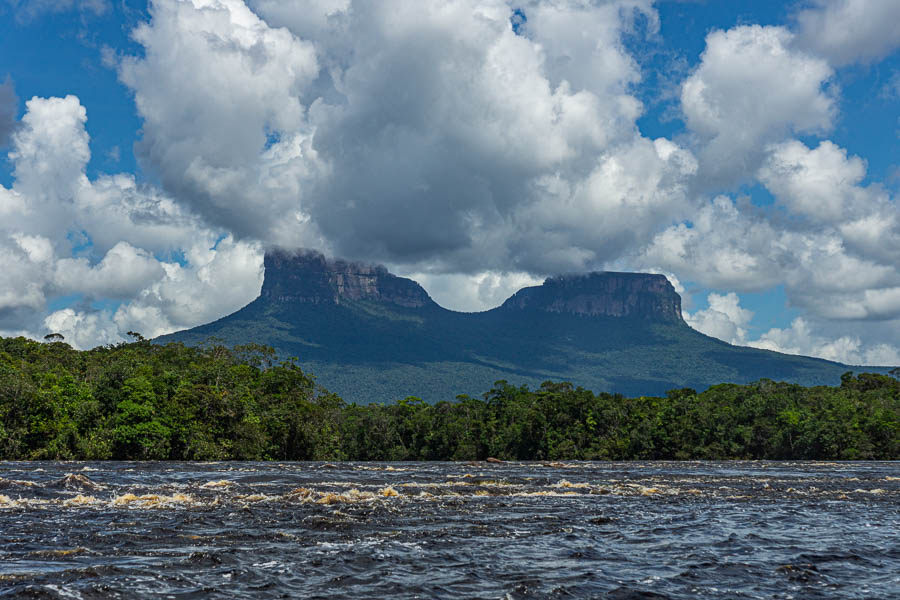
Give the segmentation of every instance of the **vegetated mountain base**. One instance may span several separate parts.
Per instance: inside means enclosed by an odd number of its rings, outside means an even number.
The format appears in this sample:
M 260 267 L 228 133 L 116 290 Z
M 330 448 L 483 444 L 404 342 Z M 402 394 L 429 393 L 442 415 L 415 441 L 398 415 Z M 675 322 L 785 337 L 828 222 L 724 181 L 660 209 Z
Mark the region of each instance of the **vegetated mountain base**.
M 565 383 L 546 382 L 535 389 L 498 382 L 479 398 L 463 397 L 430 405 L 415 397 L 390 404 L 351 405 L 319 386 L 293 362 L 274 362 L 274 350 L 257 345 L 230 349 L 212 344 L 192 348 L 179 343 L 157 345 L 145 341 L 79 352 L 60 342 L 43 344 L 21 338 L 0 338 L 0 459 L 237 460 L 479 460 L 491 457 L 513 460 L 582 459 L 900 459 L 900 381 L 881 374 L 844 374 L 838 387 L 810 387 L 764 380 L 746 385 L 718 384 L 699 394 L 689 389 L 676 389 L 661 397 L 633 397 L 593 392 Z
M 681 318 L 681 299 L 664 276 L 638 273 L 596 273 L 548 278 L 543 285 L 522 289 L 496 309 L 478 313 L 459 313 L 441 308 L 416 282 L 389 274 L 383 267 L 329 260 L 316 253 L 275 251 L 265 256 L 265 278 L 260 296 L 236 313 L 202 326 L 158 338 L 159 344 L 177 340 L 193 346 L 213 337 L 229 346 L 254 342 L 274 347 L 281 357 L 295 357 L 302 368 L 317 375 L 319 382 L 351 402 L 390 402 L 412 394 L 432 403 L 453 398 L 458 394 L 480 394 L 498 380 L 537 388 L 545 380 L 565 380 L 589 389 L 633 395 L 660 395 L 673 388 L 690 387 L 701 390 L 721 382 L 747 383 L 765 377 L 807 385 L 836 384 L 850 367 L 829 361 L 731 345 L 693 330 Z

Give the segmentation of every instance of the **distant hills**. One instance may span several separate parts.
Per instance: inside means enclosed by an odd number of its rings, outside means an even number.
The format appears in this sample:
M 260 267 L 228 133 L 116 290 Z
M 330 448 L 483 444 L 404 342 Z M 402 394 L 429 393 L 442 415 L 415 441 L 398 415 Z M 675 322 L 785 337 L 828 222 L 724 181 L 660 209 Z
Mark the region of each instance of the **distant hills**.
M 271 251 L 265 255 L 265 277 L 260 296 L 239 311 L 211 323 L 157 338 L 157 342 L 179 341 L 195 345 L 215 336 L 229 346 L 253 342 L 273 346 L 282 358 L 297 357 L 300 365 L 317 377 L 318 382 L 353 403 L 386 402 L 414 395 L 429 401 L 452 400 L 457 394 L 482 394 L 497 380 L 536 386 L 546 380 L 565 380 L 595 391 L 609 391 L 630 395 L 658 395 L 675 388 L 690 387 L 700 390 L 721 382 L 744 383 L 764 378 L 805 384 L 836 384 L 850 367 L 831 361 L 734 346 L 691 329 L 682 318 L 680 297 L 664 275 L 604 272 L 550 277 L 541 285 L 520 290 L 497 308 L 479 313 L 462 313 L 441 308 L 417 282 L 391 274 L 384 267 L 328 259 L 316 252 Z

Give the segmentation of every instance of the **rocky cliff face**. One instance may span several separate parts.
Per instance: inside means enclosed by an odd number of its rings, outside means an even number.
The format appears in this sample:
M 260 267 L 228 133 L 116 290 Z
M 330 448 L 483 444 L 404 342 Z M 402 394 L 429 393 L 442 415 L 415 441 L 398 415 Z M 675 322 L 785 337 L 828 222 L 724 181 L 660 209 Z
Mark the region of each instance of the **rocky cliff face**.
M 306 250 L 296 251 L 273 250 L 265 253 L 265 275 L 261 295 L 266 300 L 283 303 L 341 304 L 348 301 L 363 300 L 377 301 L 411 308 L 438 307 L 424 289 L 414 281 L 393 275 L 381 266 L 326 259 L 321 253 Z M 550 277 L 540 286 L 524 288 L 508 299 L 499 310 L 532 310 L 588 316 L 627 317 L 670 322 L 682 322 L 681 299 L 665 276 L 656 274 L 597 272 L 587 274 Z
M 568 275 L 548 278 L 543 285 L 521 289 L 501 306 L 506 310 L 528 309 L 559 313 L 567 313 L 588 316 L 625 317 L 672 322 L 682 322 L 681 298 L 665 276 L 657 274 L 601 272 L 579 275 Z
M 266 252 L 264 259 L 265 273 L 261 296 L 271 301 L 286 303 L 323 303 L 340 304 L 349 300 L 371 300 L 416 308 L 435 304 L 421 286 L 411 280 L 390 274 L 384 267 L 327 259 L 321 253 L 305 250 L 295 252 L 280 250 Z

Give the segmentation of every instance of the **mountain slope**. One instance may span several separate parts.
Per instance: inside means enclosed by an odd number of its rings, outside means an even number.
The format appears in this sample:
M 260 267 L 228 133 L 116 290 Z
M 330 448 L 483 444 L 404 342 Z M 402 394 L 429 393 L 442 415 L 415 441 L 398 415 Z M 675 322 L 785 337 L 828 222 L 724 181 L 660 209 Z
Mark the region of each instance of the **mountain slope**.
M 416 282 L 390 274 L 382 267 L 327 260 L 318 253 L 268 252 L 261 296 L 237 312 L 212 323 L 158 338 L 157 342 L 178 341 L 194 345 L 214 336 L 229 345 L 254 342 L 273 346 L 282 357 L 297 357 L 300 366 L 316 375 L 321 384 L 352 402 L 392 401 L 413 394 L 430 401 L 453 399 L 457 394 L 481 394 L 498 379 L 535 386 L 548 379 L 566 380 L 596 391 L 606 390 L 628 395 L 659 394 L 677 387 L 705 388 L 720 382 L 750 382 L 764 377 L 807 384 L 835 384 L 848 367 L 834 362 L 730 345 L 693 330 L 682 320 L 680 298 L 664 276 L 632 273 L 597 273 L 549 278 L 543 285 L 522 289 L 496 309 L 478 313 L 460 313 L 440 308 Z

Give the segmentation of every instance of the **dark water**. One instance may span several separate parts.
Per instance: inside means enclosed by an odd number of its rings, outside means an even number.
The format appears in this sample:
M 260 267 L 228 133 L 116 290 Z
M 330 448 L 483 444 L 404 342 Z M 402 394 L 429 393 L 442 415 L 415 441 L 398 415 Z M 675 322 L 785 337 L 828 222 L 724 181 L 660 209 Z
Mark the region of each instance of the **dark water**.
M 521 464 L 295 463 L 0 463 L 0 597 L 63 598 L 279 598 L 589 598 L 637 599 L 690 598 L 900 598 L 900 463 L 525 463 Z

